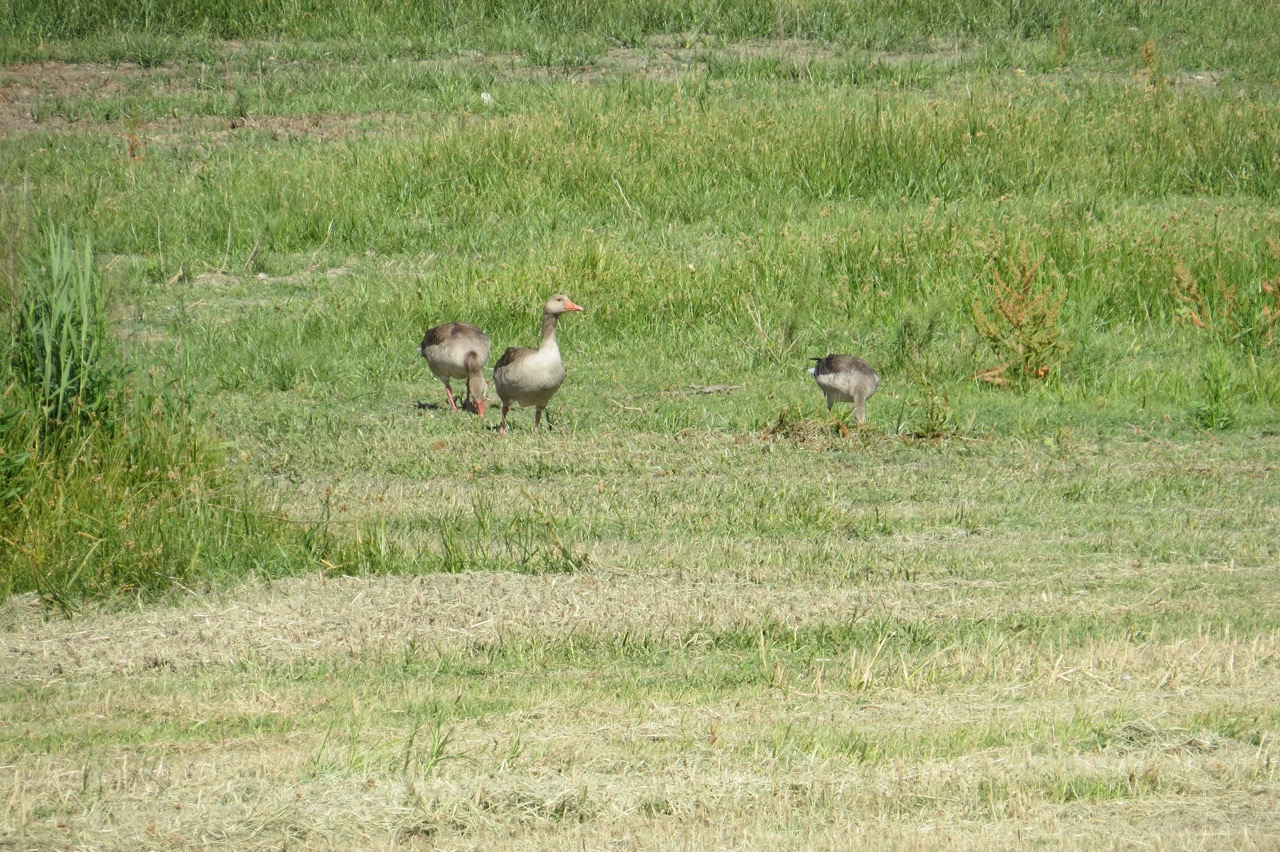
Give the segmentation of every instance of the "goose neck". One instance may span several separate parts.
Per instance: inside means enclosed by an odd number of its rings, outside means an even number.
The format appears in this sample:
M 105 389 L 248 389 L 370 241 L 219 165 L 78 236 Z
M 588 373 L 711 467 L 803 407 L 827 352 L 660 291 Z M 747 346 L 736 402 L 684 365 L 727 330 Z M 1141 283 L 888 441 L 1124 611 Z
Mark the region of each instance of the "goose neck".
M 556 314 L 544 313 L 541 326 L 541 345 L 543 349 L 556 347 L 556 332 L 558 316 Z

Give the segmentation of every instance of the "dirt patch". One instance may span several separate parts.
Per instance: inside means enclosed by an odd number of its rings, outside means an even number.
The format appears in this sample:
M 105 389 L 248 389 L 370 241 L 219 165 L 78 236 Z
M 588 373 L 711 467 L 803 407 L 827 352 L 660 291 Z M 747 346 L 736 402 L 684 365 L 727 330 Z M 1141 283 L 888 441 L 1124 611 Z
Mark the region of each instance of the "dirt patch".
M 42 63 L 11 65 L 0 71 L 0 93 L 7 97 L 35 94 L 46 96 L 115 95 L 126 91 L 125 81 L 163 73 L 172 74 L 174 69 L 145 69 L 133 64 L 108 65 L 96 63 L 70 63 L 51 61 Z
M 674 79 L 704 67 L 713 60 L 775 60 L 800 66 L 833 61 L 842 54 L 829 43 L 795 39 L 779 40 L 754 40 L 723 45 L 715 45 L 673 36 L 652 39 L 645 48 L 613 48 L 605 52 L 596 65 L 582 70 L 585 77 L 601 77 L 613 74 L 635 75 L 667 80 Z
M 591 63 L 573 67 L 551 67 L 534 64 L 518 54 L 466 53 L 416 62 L 442 75 L 481 67 L 497 80 L 562 79 L 590 83 L 617 76 L 639 76 L 668 81 L 703 70 L 716 61 L 772 60 L 797 67 L 830 63 L 848 55 L 846 51 L 829 43 L 798 39 L 762 40 L 722 43 L 677 35 L 655 37 L 641 47 L 612 47 Z M 198 95 L 203 91 L 189 69 L 176 65 L 145 67 L 127 62 L 116 64 L 49 62 L 8 66 L 0 70 L 0 135 L 39 132 L 64 132 L 94 124 L 90 119 L 78 120 L 65 116 L 67 102 L 109 99 L 163 88 L 166 92 Z M 338 138 L 361 131 L 384 133 L 390 128 L 411 126 L 418 118 L 368 110 L 357 115 L 326 114 L 217 116 L 211 115 L 180 115 L 126 123 L 118 120 L 96 122 L 103 127 L 119 126 L 131 157 L 142 157 L 146 144 L 157 144 L 179 136 L 198 135 L 212 145 L 237 131 L 264 131 L 290 140 L 303 137 Z M 939 64 L 957 62 L 969 55 L 965 50 L 948 48 L 928 52 L 906 53 L 857 52 L 857 56 L 869 65 Z M 282 68 L 307 64 L 296 60 L 272 65 Z M 242 46 L 230 43 L 225 46 L 228 53 Z M 360 67 L 351 63 L 353 74 Z
M 326 139 L 342 138 L 363 129 L 380 133 L 407 123 L 404 116 L 380 111 L 362 112 L 358 115 L 317 113 L 298 115 L 175 115 L 141 121 L 69 119 L 58 105 L 75 100 L 105 100 L 152 89 L 195 94 L 198 90 L 182 68 L 171 66 L 144 68 L 133 63 L 109 64 L 51 62 L 9 66 L 0 71 L 0 135 L 40 132 L 66 132 L 92 126 L 119 130 L 130 157 L 137 159 L 145 155 L 145 146 L 198 135 L 206 144 L 218 144 L 237 131 L 261 131 L 290 140 L 306 137 Z
M 150 72 L 129 64 L 111 66 L 93 63 L 74 64 L 50 61 L 41 63 L 9 66 L 0 71 L 0 135 L 48 129 L 45 118 L 41 114 L 40 105 L 50 99 L 91 97 L 96 98 L 117 97 L 126 91 L 130 80 L 145 79 Z M 70 123 L 63 119 L 54 119 L 51 126 L 61 128 Z

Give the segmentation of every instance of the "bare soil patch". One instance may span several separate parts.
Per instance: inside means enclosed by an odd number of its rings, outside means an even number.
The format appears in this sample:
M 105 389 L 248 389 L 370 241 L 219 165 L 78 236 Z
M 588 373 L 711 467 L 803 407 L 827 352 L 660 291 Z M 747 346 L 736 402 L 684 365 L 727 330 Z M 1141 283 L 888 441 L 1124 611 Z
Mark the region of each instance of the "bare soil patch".
M 0 71 L 0 134 L 10 134 L 51 128 L 60 129 L 69 124 L 63 119 L 54 118 L 51 123 L 36 120 L 34 109 L 37 103 L 49 98 L 108 97 L 118 96 L 128 90 L 130 81 L 143 80 L 163 72 L 154 69 L 148 70 L 132 64 L 116 66 L 94 63 L 49 62 L 8 66 Z
M 732 43 L 714 43 L 699 39 L 666 36 L 656 37 L 642 47 L 612 47 L 592 63 L 576 67 L 550 67 L 534 64 L 518 54 L 495 55 L 472 53 L 417 61 L 422 65 L 447 73 L 468 68 L 483 68 L 499 79 L 565 79 L 587 83 L 618 75 L 642 76 L 669 81 L 705 69 L 710 61 L 774 60 L 799 67 L 837 61 L 845 54 L 828 43 L 800 39 L 754 40 Z M 44 104 L 59 100 L 116 98 L 128 93 L 161 87 L 170 92 L 198 91 L 189 70 L 175 64 L 145 67 L 127 61 L 118 64 L 51 62 L 14 65 L 0 69 L 0 134 L 65 131 L 85 125 L 48 110 Z M 221 135 L 247 129 L 269 132 L 291 139 L 303 137 L 336 138 L 364 129 L 382 132 L 404 125 L 408 118 L 387 113 L 363 112 L 358 115 L 333 114 L 217 116 L 177 116 L 129 122 L 103 122 L 104 126 L 120 126 L 122 133 L 136 137 L 134 145 L 161 142 L 179 135 L 198 135 L 215 144 Z M 932 52 L 858 52 L 869 65 L 939 64 L 962 61 L 971 53 L 961 48 L 943 48 Z M 280 65 L 299 65 L 295 60 Z
M 67 132 L 81 130 L 95 122 L 71 120 L 44 107 L 49 101 L 116 98 L 131 92 L 161 87 L 169 91 L 196 93 L 197 89 L 185 70 L 176 66 L 143 67 L 130 63 L 115 64 L 50 62 L 9 66 L 0 71 L 0 134 L 7 135 L 36 132 Z M 334 139 L 365 130 L 383 132 L 407 125 L 408 118 L 391 113 L 375 111 L 356 114 L 314 113 L 299 115 L 245 115 L 241 116 L 177 115 L 139 121 L 109 120 L 95 123 L 100 127 L 118 130 L 123 138 L 130 138 L 129 156 L 144 157 L 146 145 L 195 136 L 208 144 L 218 144 L 237 131 L 256 131 L 270 133 L 285 139 L 313 138 Z

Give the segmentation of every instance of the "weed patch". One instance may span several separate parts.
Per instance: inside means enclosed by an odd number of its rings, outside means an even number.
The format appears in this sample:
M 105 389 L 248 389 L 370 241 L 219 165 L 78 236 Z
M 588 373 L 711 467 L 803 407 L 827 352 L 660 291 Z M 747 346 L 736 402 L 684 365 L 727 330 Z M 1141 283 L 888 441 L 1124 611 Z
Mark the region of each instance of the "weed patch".
M 1008 259 L 1006 272 L 1003 276 L 998 269 L 992 271 L 993 288 L 987 305 L 976 299 L 971 306 L 974 328 L 996 351 L 1001 363 L 978 374 L 983 381 L 1003 386 L 1016 382 L 1021 385 L 1045 379 L 1071 351 L 1073 344 L 1064 339 L 1064 331 L 1059 320 L 1059 313 L 1067 297 L 1067 290 L 1038 280 L 1043 259 L 1029 260 L 1027 245 L 1023 243 L 1018 259 Z
M 89 238 L 76 247 L 64 228 L 46 227 L 46 251 L 36 260 L 28 263 L 26 281 L 14 314 L 15 331 L 9 354 L 19 393 L 28 394 L 40 417 L 43 436 L 75 419 L 80 422 L 95 418 L 109 424 L 113 417 L 107 408 L 118 381 L 118 369 L 105 328 L 106 305 Z
M 1211 287 L 1203 289 L 1184 263 L 1179 261 L 1175 267 L 1171 292 L 1177 304 L 1177 320 L 1185 326 L 1199 330 L 1219 343 L 1255 355 L 1263 353 L 1272 347 L 1280 317 L 1280 275 L 1271 280 L 1264 280 L 1242 293 L 1238 286 L 1219 277 Z M 1280 242 L 1268 238 L 1268 245 L 1274 257 L 1280 259 Z
M 0 412 L 0 516 L 4 520 L 0 551 L 10 567 L 0 575 L 0 596 L 33 591 L 49 603 L 69 612 L 87 598 L 151 597 L 174 588 L 202 587 L 234 577 L 274 573 L 300 554 L 279 519 L 261 511 L 245 489 L 228 475 L 219 450 L 194 417 L 190 397 L 152 371 L 147 377 L 126 373 L 106 324 L 107 307 L 89 240 L 74 248 L 64 229 L 47 231 L 44 255 L 28 265 L 30 276 L 13 315 L 17 330 L 7 354 L 3 408 Z

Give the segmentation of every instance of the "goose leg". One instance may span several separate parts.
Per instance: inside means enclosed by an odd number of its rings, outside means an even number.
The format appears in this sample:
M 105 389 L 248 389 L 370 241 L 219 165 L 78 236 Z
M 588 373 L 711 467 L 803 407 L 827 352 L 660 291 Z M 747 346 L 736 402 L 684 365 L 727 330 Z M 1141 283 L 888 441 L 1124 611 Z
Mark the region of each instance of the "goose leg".
M 452 411 L 456 412 L 458 408 L 448 380 L 444 381 L 447 396 Z
M 540 428 L 540 422 L 542 417 L 543 411 L 543 407 L 535 407 L 535 432 Z
M 509 408 L 508 404 L 504 403 L 502 406 L 501 419 L 498 429 L 499 434 L 507 434 L 507 430 L 506 421 Z

